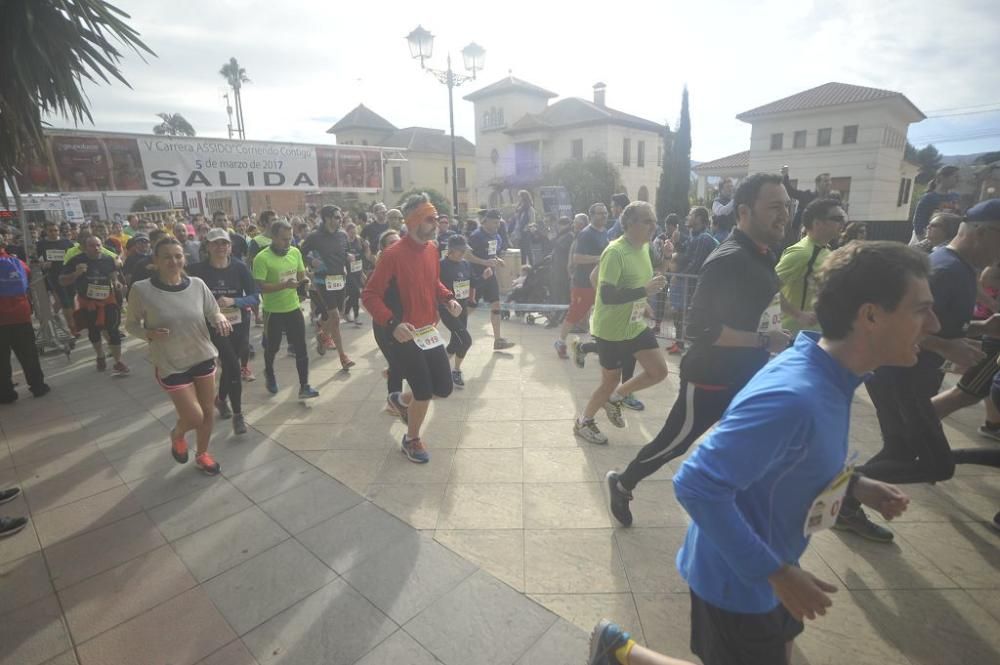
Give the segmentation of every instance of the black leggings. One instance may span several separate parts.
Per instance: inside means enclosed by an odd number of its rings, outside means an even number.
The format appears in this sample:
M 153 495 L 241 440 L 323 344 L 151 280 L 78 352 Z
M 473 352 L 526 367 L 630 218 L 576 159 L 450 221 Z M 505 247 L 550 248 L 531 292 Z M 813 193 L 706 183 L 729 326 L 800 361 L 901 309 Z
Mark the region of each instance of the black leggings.
M 451 315 L 444 306 L 438 308 L 442 324 L 451 332 L 450 342 L 445 349 L 448 354 L 453 354 L 460 358 L 464 359 L 472 344 L 472 339 L 467 327 L 467 310 L 463 307 L 462 312 L 458 318 Z
M 219 381 L 218 396 L 221 401 L 229 400 L 232 410 L 236 414 L 242 413 L 242 400 L 241 357 L 244 349 L 248 347 L 249 335 L 249 321 L 233 326 L 230 336 L 221 336 L 216 333 L 214 328 L 210 328 L 211 340 L 219 352 L 219 363 L 221 367 L 221 377 Z
M 273 376 L 273 363 L 280 346 L 283 332 L 287 337 L 288 344 L 295 354 L 296 366 L 300 385 L 307 385 L 309 368 L 308 355 L 305 339 L 305 323 L 301 310 L 297 309 L 289 312 L 281 313 L 265 312 L 265 372 L 268 377 Z
M 115 304 L 106 304 L 104 308 L 104 323 L 103 328 L 97 325 L 98 310 L 80 310 L 78 315 L 87 329 L 89 342 L 95 345 L 102 341 L 101 330 L 107 331 L 108 337 L 108 345 L 113 346 L 120 346 L 122 341 L 120 329 L 121 317 L 121 308 Z
M 392 354 L 403 376 L 409 384 L 415 400 L 426 401 L 435 396 L 442 398 L 449 396 L 453 389 L 450 363 L 444 345 L 427 350 L 420 350 L 413 341 L 402 343 L 392 339 Z
M 694 385 L 681 378 L 680 391 L 663 427 L 653 441 L 643 447 L 620 477 L 620 482 L 627 490 L 631 490 L 642 480 L 655 472 L 669 461 L 684 454 L 694 442 L 719 420 L 737 392 L 739 388 L 705 388 Z
M 391 332 L 384 327 L 374 323 L 373 330 L 375 339 L 389 366 L 387 380 L 387 393 L 402 392 L 403 375 L 399 368 L 398 364 L 393 357 L 392 346 L 394 342 Z
M 352 275 L 348 277 L 346 287 L 346 297 L 343 310 L 345 315 L 353 312 L 353 317 L 356 321 L 359 313 L 360 303 L 360 286 L 357 280 L 361 279 Z

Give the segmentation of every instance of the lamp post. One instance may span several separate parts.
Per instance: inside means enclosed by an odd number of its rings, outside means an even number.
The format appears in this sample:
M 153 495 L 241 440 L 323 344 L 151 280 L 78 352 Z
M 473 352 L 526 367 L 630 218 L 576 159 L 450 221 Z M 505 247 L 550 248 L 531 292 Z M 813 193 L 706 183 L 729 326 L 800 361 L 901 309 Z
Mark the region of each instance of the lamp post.
M 406 36 L 412 59 L 419 59 L 422 68 L 430 73 L 441 83 L 448 86 L 448 94 L 451 148 L 451 174 L 454 214 L 458 214 L 459 205 L 458 200 L 457 171 L 453 100 L 453 88 L 476 78 L 476 72 L 483 69 L 485 61 L 485 49 L 473 42 L 462 49 L 463 63 L 466 70 L 471 71 L 471 75 L 458 74 L 452 70 L 450 52 L 447 57 L 447 70 L 438 70 L 425 66 L 424 61 L 432 56 L 434 36 L 420 25 Z

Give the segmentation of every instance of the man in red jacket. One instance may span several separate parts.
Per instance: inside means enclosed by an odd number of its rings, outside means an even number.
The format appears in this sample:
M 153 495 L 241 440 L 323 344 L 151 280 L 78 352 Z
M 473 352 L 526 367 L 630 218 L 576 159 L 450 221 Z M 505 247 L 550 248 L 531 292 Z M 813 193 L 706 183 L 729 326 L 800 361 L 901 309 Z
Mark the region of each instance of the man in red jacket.
M 31 307 L 28 297 L 30 272 L 26 264 L 17 257 L 7 253 L 5 246 L 0 245 L 0 404 L 10 404 L 19 399 L 12 380 L 11 350 L 17 356 L 30 391 L 37 398 L 49 393 L 50 388 L 45 382 L 39 359 L 31 317 Z
M 401 240 L 384 250 L 362 294 L 362 302 L 375 323 L 392 331 L 392 363 L 397 364 L 410 387 L 410 391 L 390 393 L 389 400 L 409 429 L 400 442 L 402 451 L 414 463 L 427 463 L 431 457 L 420 437 L 420 430 L 432 397 L 447 397 L 453 390 L 450 364 L 441 335 L 437 329 L 439 304 L 444 303 L 454 317 L 460 316 L 461 307 L 452 294 L 441 282 L 438 248 L 431 242 L 437 235 L 437 211 L 425 194 L 409 196 L 402 209 L 408 232 Z

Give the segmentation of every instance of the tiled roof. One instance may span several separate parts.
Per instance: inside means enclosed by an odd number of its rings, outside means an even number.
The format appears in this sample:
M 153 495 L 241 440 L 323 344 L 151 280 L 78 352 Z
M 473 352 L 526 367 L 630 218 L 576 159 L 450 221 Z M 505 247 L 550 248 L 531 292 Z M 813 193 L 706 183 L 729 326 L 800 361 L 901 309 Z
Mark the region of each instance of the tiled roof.
M 547 98 L 553 98 L 559 96 L 555 93 L 525 81 L 512 76 L 508 76 L 492 84 L 486 86 L 463 97 L 464 100 L 473 102 L 487 97 L 513 91 L 518 91 L 530 93 Z
M 526 116 L 517 121 L 506 133 L 511 134 L 542 129 L 552 129 L 593 124 L 616 124 L 659 133 L 663 132 L 665 125 L 653 122 L 612 108 L 600 106 L 581 98 L 571 97 L 559 101 L 547 107 L 542 113 Z
M 451 149 L 451 137 L 442 130 L 419 127 L 410 127 L 397 130 L 381 142 L 387 147 L 395 147 L 404 148 L 409 151 L 418 152 L 446 154 L 450 155 Z M 456 136 L 456 155 L 475 155 L 475 146 L 464 137 Z
M 831 82 L 738 114 L 735 118 L 745 121 L 772 114 L 802 111 L 819 108 L 894 98 L 900 98 L 911 107 L 923 120 L 926 116 L 901 93 L 887 90 L 858 86 L 835 82 Z
M 390 132 L 398 129 L 382 117 L 362 104 L 360 104 L 342 118 L 333 126 L 327 130 L 327 133 L 335 134 L 339 131 L 351 129 L 372 129 Z
M 750 151 L 747 150 L 720 158 L 715 160 L 699 164 L 691 170 L 698 172 L 703 170 L 748 168 L 750 159 Z

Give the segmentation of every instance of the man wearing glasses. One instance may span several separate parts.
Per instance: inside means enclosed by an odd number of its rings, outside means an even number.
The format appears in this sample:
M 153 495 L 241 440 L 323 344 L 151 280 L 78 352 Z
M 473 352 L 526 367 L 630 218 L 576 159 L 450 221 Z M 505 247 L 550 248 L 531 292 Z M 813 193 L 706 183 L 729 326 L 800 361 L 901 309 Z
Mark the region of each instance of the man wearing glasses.
M 832 198 L 820 198 L 811 202 L 805 209 L 802 216 L 802 224 L 807 233 L 801 240 L 785 249 L 775 270 L 781 283 L 782 311 L 782 327 L 793 335 L 803 329 L 816 329 L 817 322 L 813 309 L 816 274 L 830 252 L 829 244 L 840 235 L 846 222 L 846 214 L 840 201 Z

